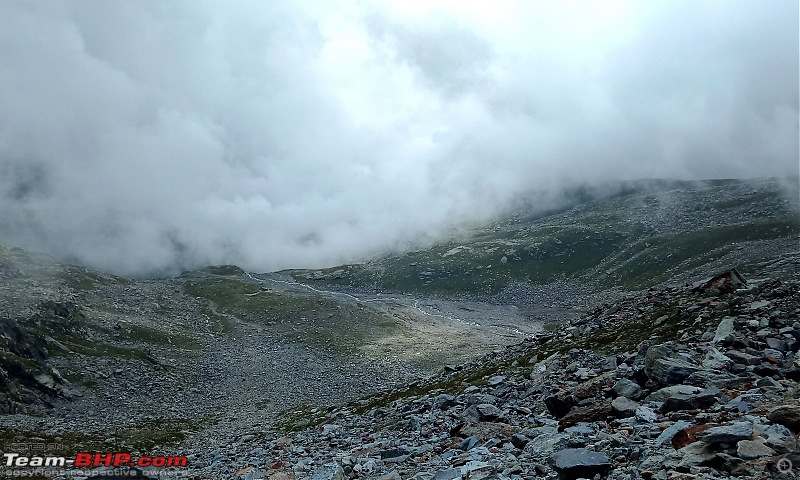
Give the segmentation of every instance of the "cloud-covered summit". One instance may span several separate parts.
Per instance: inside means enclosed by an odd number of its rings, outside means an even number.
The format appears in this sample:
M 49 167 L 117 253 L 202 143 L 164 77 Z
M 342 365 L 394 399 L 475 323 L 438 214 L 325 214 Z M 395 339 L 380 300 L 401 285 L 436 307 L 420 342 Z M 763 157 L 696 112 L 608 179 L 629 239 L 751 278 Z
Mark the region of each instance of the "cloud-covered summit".
M 711 178 L 798 174 L 798 4 L 790 1 L 538 2 L 295 2 L 97 1 L 12 1 L 0 3 L 0 185 L 0 242 L 39 250 L 122 274 L 141 274 L 211 263 L 235 263 L 257 271 L 341 263 L 422 238 L 434 238 L 461 222 L 484 218 L 526 192 L 589 182 L 646 177 Z

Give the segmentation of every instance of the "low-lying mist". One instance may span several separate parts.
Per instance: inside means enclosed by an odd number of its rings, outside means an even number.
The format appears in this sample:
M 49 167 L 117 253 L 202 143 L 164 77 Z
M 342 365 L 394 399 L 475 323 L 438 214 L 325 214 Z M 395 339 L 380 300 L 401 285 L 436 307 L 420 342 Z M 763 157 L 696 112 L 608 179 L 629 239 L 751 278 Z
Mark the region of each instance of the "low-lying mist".
M 796 2 L 605 2 L 599 3 L 501 2 L 489 8 L 485 2 L 250 2 L 98 2 L 5 2 L 0 5 L 0 171 L 0 243 L 50 253 L 62 259 L 129 276 L 167 274 L 205 264 L 237 264 L 250 271 L 331 266 L 441 238 L 462 225 L 480 223 L 524 200 L 541 211 L 560 204 L 567 189 L 640 178 L 708 179 L 798 175 L 798 6 Z

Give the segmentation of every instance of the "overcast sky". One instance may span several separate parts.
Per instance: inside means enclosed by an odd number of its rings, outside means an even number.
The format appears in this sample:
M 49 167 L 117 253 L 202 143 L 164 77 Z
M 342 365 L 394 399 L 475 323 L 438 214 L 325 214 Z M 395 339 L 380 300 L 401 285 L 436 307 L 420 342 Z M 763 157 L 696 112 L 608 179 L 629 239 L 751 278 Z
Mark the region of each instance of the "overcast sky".
M 526 192 L 587 182 L 648 177 L 709 178 L 798 174 L 798 2 L 794 0 L 534 1 L 280 1 L 8 0 L 0 2 L 0 242 L 42 251 L 126 276 L 213 263 L 236 263 L 252 271 L 324 266 L 362 259 L 390 248 L 445 234 L 455 224 L 484 218 Z

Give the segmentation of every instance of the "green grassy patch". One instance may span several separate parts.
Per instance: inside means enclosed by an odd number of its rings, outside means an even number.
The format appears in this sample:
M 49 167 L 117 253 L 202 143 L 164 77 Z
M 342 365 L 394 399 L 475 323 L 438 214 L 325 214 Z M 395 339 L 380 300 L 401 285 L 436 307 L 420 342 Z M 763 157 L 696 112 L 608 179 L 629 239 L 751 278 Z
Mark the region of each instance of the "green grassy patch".
M 375 338 L 398 333 L 402 328 L 396 319 L 358 303 L 352 302 L 339 302 L 317 295 L 285 294 L 263 291 L 258 284 L 241 280 L 224 278 L 220 279 L 192 280 L 185 284 L 186 293 L 214 302 L 218 312 L 228 314 L 249 322 L 258 323 L 281 335 L 289 342 L 300 343 L 337 354 L 350 355 L 357 353 L 362 345 Z
M 706 264 L 723 256 L 741 243 L 760 240 L 768 240 L 800 234 L 800 222 L 784 219 L 769 219 L 751 222 L 747 224 L 700 229 L 695 231 L 667 236 L 654 237 L 639 241 L 624 250 L 618 257 L 620 266 L 601 282 L 604 287 L 621 286 L 634 290 L 644 289 L 667 280 L 677 271 L 683 271 Z M 649 248 L 645 248 L 645 242 L 652 244 Z M 625 256 L 631 259 L 625 261 Z
M 304 430 L 309 427 L 318 425 L 324 422 L 327 418 L 327 411 L 325 408 L 311 405 L 300 405 L 283 411 L 278 416 L 272 425 L 272 429 L 284 433 L 290 433 Z
M 72 352 L 88 356 L 99 357 L 109 357 L 124 360 L 140 360 L 155 365 L 159 365 L 158 361 L 148 353 L 138 348 L 120 346 L 107 344 L 99 342 L 83 337 L 64 336 L 54 337 L 54 338 L 69 349 L 65 350 L 59 348 L 54 345 L 49 348 L 50 353 L 55 356 L 69 356 Z

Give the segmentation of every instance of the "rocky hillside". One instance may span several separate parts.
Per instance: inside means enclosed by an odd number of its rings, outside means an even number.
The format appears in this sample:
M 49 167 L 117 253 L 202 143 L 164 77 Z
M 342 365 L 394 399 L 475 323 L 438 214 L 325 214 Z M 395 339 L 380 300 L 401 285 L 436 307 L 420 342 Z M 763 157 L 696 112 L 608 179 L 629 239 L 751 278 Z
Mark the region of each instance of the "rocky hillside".
M 797 179 L 764 179 L 760 180 L 724 180 L 701 182 L 675 181 L 640 181 L 569 192 L 557 200 L 549 199 L 545 204 L 562 206 L 544 210 L 531 200 L 518 210 L 495 222 L 462 232 L 452 240 L 423 249 L 384 257 L 370 262 L 311 271 L 293 270 L 286 273 L 305 282 L 354 289 L 454 296 L 475 295 L 526 305 L 532 287 L 557 283 L 601 290 L 616 289 L 627 291 L 645 289 L 677 277 L 690 278 L 711 270 L 722 270 L 727 265 L 738 265 L 746 275 L 752 264 L 772 257 L 775 253 L 796 247 L 796 237 L 800 231 L 800 193 Z
M 427 480 L 561 478 L 657 479 L 680 478 L 794 478 L 800 465 L 800 356 L 800 256 L 794 255 L 761 266 L 760 277 L 743 283 L 737 271 L 686 286 L 651 290 L 595 309 L 557 334 L 539 333 L 515 345 L 403 389 L 389 391 L 333 409 L 302 412 L 280 431 L 252 432 L 210 452 L 202 450 L 192 453 L 200 478 L 277 479 L 404 479 Z
M 72 456 L 78 451 L 188 454 L 190 466 L 160 473 L 162 478 L 221 479 L 504 479 L 601 477 L 606 478 L 780 478 L 787 461 L 800 466 L 797 447 L 800 280 L 798 194 L 775 180 L 634 183 L 610 193 L 575 192 L 558 211 L 542 212 L 529 205 L 503 220 L 428 249 L 329 270 L 249 273 L 236 266 L 205 267 L 175 277 L 132 280 L 94 271 L 17 248 L 0 247 L 0 438 L 4 446 L 37 442 L 57 446 L 48 454 Z

